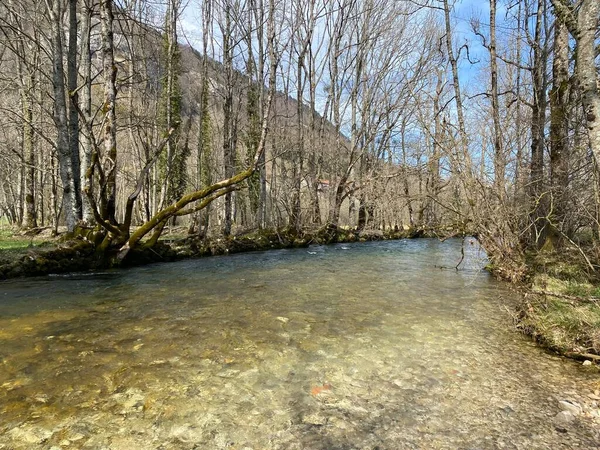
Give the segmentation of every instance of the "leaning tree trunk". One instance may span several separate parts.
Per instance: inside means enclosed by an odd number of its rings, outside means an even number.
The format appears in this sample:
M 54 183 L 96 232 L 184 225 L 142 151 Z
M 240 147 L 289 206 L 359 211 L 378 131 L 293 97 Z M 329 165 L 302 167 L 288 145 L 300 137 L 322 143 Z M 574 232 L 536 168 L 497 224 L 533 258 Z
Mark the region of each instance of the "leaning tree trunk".
M 456 105 L 456 111 L 458 123 L 461 154 L 455 155 L 457 168 L 460 173 L 467 176 L 467 180 L 471 180 L 472 177 L 464 172 L 470 172 L 472 167 L 470 161 L 468 139 L 465 122 L 460 82 L 458 70 L 458 62 L 453 50 L 452 33 L 452 29 L 450 19 L 450 7 L 447 0 L 443 0 L 446 35 L 445 40 L 447 55 L 451 66 L 454 94 L 454 98 Z

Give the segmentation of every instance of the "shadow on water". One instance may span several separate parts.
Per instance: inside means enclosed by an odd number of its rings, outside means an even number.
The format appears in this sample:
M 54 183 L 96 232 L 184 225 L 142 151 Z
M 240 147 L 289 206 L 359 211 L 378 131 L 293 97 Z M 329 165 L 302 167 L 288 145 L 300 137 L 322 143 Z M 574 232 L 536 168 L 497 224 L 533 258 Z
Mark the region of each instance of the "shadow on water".
M 574 364 L 544 353 L 508 329 L 504 301 L 512 294 L 482 271 L 485 256 L 474 246 L 467 247 L 466 271 L 444 270 L 435 266 L 454 267 L 460 259 L 460 241 L 421 240 L 341 245 L 238 255 L 148 266 L 124 271 L 15 281 L 0 285 L 0 448 L 176 449 L 199 448 L 311 449 L 492 448 L 597 448 L 598 424 L 582 417 L 567 433 L 557 431 L 550 420 L 558 411 L 555 400 L 572 392 L 589 392 L 600 387 L 597 380 Z

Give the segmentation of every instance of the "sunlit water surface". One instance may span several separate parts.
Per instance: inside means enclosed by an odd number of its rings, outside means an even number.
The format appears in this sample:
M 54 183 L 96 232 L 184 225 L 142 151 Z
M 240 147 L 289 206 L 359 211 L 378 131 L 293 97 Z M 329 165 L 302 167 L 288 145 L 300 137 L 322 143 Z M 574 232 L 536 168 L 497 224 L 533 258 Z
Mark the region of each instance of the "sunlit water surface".
M 598 448 L 598 424 L 582 418 L 567 431 L 558 431 L 551 422 L 558 411 L 557 400 L 569 394 L 592 392 L 600 387 L 594 375 L 575 363 L 547 354 L 511 329 L 506 306 L 513 293 L 480 270 L 484 255 L 467 243 L 467 259 L 459 272 L 451 269 L 460 259 L 461 241 L 418 240 L 338 245 L 200 259 L 97 274 L 76 274 L 9 281 L 0 284 L 0 449 L 387 449 Z

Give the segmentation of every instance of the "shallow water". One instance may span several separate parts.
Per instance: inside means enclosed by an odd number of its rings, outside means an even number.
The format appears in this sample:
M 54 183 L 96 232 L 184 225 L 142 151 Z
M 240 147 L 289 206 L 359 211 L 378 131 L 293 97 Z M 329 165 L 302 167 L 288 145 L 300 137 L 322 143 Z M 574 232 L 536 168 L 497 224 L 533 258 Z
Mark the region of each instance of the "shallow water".
M 512 293 L 479 269 L 484 259 L 475 246 L 467 245 L 467 258 L 461 271 L 447 270 L 459 261 L 462 242 L 421 239 L 254 253 L 148 266 L 131 270 L 7 281 L 0 284 L 0 449 L 460 449 L 600 448 L 598 415 L 585 413 L 568 427 L 556 429 L 551 419 L 559 412 L 558 399 L 577 400 L 600 388 L 596 372 L 586 371 L 581 365 L 547 354 L 510 329 L 506 305 Z

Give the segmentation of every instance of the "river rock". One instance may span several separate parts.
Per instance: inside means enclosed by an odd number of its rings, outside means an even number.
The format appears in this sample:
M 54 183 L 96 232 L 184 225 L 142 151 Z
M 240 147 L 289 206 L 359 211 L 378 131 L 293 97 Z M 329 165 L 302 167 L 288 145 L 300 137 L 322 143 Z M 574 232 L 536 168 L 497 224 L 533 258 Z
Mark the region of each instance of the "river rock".
M 563 411 L 567 411 L 571 413 L 575 416 L 581 414 L 582 410 L 581 406 L 580 405 L 576 403 L 563 400 L 562 400 L 560 401 L 559 402 L 559 406 Z
M 41 444 L 46 441 L 51 437 L 53 433 L 49 430 L 40 427 L 25 425 L 21 427 L 13 428 L 9 433 L 10 436 L 18 442 L 22 442 L 28 444 Z
M 362 239 L 369 240 L 378 240 L 383 239 L 384 236 L 383 231 L 379 230 L 363 230 L 359 233 L 359 237 Z
M 202 428 L 196 427 L 191 424 L 184 424 L 182 425 L 173 426 L 170 433 L 172 437 L 182 442 L 188 443 L 189 442 L 196 442 L 202 440 L 203 434 Z
M 240 372 L 240 370 L 232 369 L 227 369 L 217 373 L 217 375 L 218 377 L 223 378 L 232 378 L 237 376 Z
M 327 421 L 327 418 L 319 414 L 314 413 L 314 414 L 305 415 L 302 420 L 303 423 L 311 425 L 316 425 L 318 426 L 325 425 Z
M 575 416 L 569 411 L 564 410 L 564 411 L 559 412 L 553 419 L 553 424 L 558 428 L 563 428 L 569 425 L 575 420 Z
M 139 389 L 129 389 L 123 393 L 118 393 L 113 395 L 112 398 L 120 405 L 121 409 L 120 414 L 125 415 L 141 411 L 145 402 L 145 398 Z

